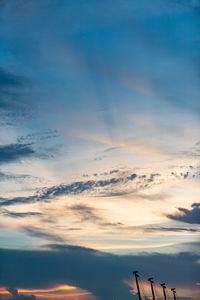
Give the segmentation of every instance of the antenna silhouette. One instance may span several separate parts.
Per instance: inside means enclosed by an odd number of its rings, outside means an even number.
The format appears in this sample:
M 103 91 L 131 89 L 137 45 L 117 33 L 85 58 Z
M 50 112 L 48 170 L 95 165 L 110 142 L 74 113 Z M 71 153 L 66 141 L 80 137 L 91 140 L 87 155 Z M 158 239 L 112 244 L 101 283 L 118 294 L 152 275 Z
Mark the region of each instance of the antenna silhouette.
M 134 271 L 133 274 L 135 277 L 137 288 L 139 300 L 142 300 L 140 290 L 138 279 L 139 278 L 138 271 Z
M 150 281 L 152 293 L 153 300 L 155 300 L 155 295 L 153 285 L 154 282 L 152 277 L 150 278 L 148 278 L 149 283 Z
M 161 285 L 163 289 L 164 299 L 167 300 L 166 293 L 165 289 L 166 291 L 166 287 L 165 283 L 162 283 Z
M 173 293 L 174 300 L 176 300 L 176 292 L 175 288 L 171 288 L 171 290 Z

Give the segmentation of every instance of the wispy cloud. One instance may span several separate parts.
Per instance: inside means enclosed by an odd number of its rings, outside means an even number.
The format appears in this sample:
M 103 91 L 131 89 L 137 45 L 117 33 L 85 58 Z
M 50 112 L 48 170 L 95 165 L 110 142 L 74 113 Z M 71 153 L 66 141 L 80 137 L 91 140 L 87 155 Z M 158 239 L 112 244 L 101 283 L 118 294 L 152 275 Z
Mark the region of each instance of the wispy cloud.
M 81 222 L 85 221 L 98 222 L 102 221 L 102 218 L 99 216 L 98 216 L 95 208 L 91 207 L 85 205 L 80 203 L 81 204 L 77 204 L 70 207 L 70 210 L 76 213 L 79 217 Z
M 0 181 L 9 180 L 19 180 L 32 179 L 32 176 L 25 174 L 16 174 L 5 172 L 0 172 Z
M 102 210 L 86 205 L 82 203 L 78 203 L 80 204 L 76 204 L 68 208 L 70 210 L 78 217 L 80 222 L 92 222 L 94 225 L 95 223 L 100 226 L 98 227 L 105 228 L 120 228 L 123 224 L 119 222 L 113 223 L 115 222 L 109 222 L 106 217 L 102 216 Z
M 17 138 L 17 142 L 21 144 L 24 143 L 32 143 L 44 141 L 54 138 L 58 137 L 58 133 L 57 130 L 53 130 L 49 129 L 44 131 L 38 132 L 33 132 L 24 136 L 20 136 Z
M 9 211 L 5 209 L 2 209 L 0 212 L 2 214 L 9 217 L 16 218 L 22 218 L 34 216 L 41 216 L 42 214 L 38 212 L 15 212 Z
M 26 233 L 28 235 L 33 237 L 38 238 L 45 240 L 48 240 L 56 242 L 63 242 L 64 240 L 63 238 L 56 234 L 51 233 L 40 228 L 32 226 L 24 226 L 22 229 L 22 231 Z
M 152 231 L 157 232 L 161 231 L 166 232 L 192 232 L 190 233 L 195 232 L 193 233 L 197 232 L 200 232 L 200 229 L 192 228 L 176 227 L 168 227 L 159 226 L 155 227 L 145 227 L 144 229 L 148 231 Z
M 30 108 L 30 103 L 27 103 L 24 99 L 22 91 L 24 91 L 28 85 L 29 88 L 31 82 L 24 76 L 18 75 L 11 72 L 4 68 L 0 68 L 0 98 L 1 120 L 1 125 L 10 125 L 14 123 L 18 118 L 23 119 L 29 115 L 30 115 L 30 111 L 28 107 Z
M 11 73 L 8 71 L 2 68 L 0 68 L 0 96 L 1 98 L 0 107 L 3 108 L 9 107 L 10 103 L 7 101 L 4 102 L 2 98 L 7 94 L 8 88 L 10 91 L 10 88 L 13 89 L 24 87 L 24 86 L 28 81 L 25 77 L 16 75 Z

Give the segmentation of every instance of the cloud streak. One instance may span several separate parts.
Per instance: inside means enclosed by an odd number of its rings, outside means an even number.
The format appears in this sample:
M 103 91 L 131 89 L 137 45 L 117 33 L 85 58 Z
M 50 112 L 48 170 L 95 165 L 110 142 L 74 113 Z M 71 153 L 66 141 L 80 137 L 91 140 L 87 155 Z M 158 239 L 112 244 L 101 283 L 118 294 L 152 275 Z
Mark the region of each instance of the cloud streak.
M 29 175 L 25 174 L 16 174 L 4 172 L 0 172 L 0 181 L 13 180 L 20 180 L 33 179 L 33 177 Z
M 37 238 L 43 239 L 44 240 L 48 240 L 56 242 L 63 242 L 64 240 L 63 238 L 58 235 L 51 233 L 47 232 L 44 230 L 43 229 L 32 226 L 24 226 L 21 230 L 30 236 Z
M 5 209 L 2 209 L 1 212 L 3 215 L 14 218 L 22 218 L 34 216 L 41 216 L 42 214 L 38 212 L 12 212 Z
M 144 230 L 151 231 L 156 231 L 154 232 L 158 231 L 159 233 L 159 231 L 168 232 L 192 232 L 190 233 L 200 232 L 200 229 L 192 228 L 175 227 L 166 227 L 158 226 L 156 227 L 144 227 Z

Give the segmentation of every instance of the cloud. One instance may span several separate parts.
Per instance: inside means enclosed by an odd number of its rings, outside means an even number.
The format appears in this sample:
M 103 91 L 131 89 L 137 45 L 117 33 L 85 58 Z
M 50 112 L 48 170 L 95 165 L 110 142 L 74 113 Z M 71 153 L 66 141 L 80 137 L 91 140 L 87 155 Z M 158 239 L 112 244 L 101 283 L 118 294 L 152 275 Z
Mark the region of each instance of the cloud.
M 2 164 L 20 161 L 20 160 L 31 157 L 36 157 L 41 159 L 45 159 L 52 158 L 53 156 L 53 152 L 55 153 L 57 150 L 55 146 L 46 147 L 42 146 L 38 147 L 34 142 L 29 142 L 31 143 L 19 143 L 4 145 L 0 145 L 0 164 Z M 50 136 L 46 137 L 47 139 L 51 138 Z M 1 177 L 1 172 L 0 175 Z
M 38 212 L 12 212 L 5 209 L 2 209 L 1 212 L 3 215 L 14 218 L 21 218 L 33 216 L 41 216 L 42 214 Z
M 20 143 L 33 143 L 42 141 L 47 140 L 58 137 L 58 133 L 57 130 L 53 130 L 49 129 L 44 131 L 39 132 L 31 133 L 24 136 L 20 136 L 17 138 L 17 142 Z
M 135 233 L 147 234 L 151 234 L 154 232 L 159 232 L 157 233 L 164 232 L 185 232 L 196 233 L 200 232 L 200 229 L 196 228 L 178 227 L 160 226 L 152 226 L 148 225 L 140 226 L 129 226 L 125 225 L 122 223 L 121 223 L 112 224 L 112 226 L 118 227 L 122 232 Z M 111 224 L 110 225 L 111 227 Z
M 35 154 L 35 151 L 32 149 L 31 144 L 9 144 L 7 145 L 1 145 L 0 148 L 0 164 L 18 161 L 18 160 L 32 156 Z
M 200 5 L 199 0 L 194 0 L 189 2 L 186 0 L 176 0 L 175 3 L 179 4 L 177 5 L 182 5 L 182 6 L 187 8 L 190 9 L 195 9 L 196 11 L 196 8 L 198 12 L 200 8 Z
M 35 300 L 36 298 L 37 297 L 33 295 L 29 296 L 24 296 L 23 294 L 19 294 L 17 289 L 12 288 L 8 288 L 7 291 L 13 296 L 8 300 L 28 300 L 30 299 Z
M 0 197 L 0 206 L 7 206 L 16 204 L 20 204 L 49 201 L 58 197 L 65 195 L 77 195 L 88 192 L 88 193 L 92 193 L 97 197 L 116 197 L 136 193 L 138 198 L 145 199 L 150 201 L 161 200 L 161 199 L 165 200 L 168 196 L 167 194 L 155 194 L 151 195 L 138 193 L 140 191 L 148 189 L 154 185 L 159 185 L 165 183 L 171 177 L 174 181 L 174 177 L 178 180 L 183 180 L 191 179 L 198 176 L 198 168 L 193 168 L 185 166 L 184 169 L 181 166 L 176 172 L 171 170 L 167 173 L 167 177 L 164 171 L 162 175 L 162 173 L 149 173 L 143 174 L 139 170 L 137 174 L 129 171 L 119 173 L 116 169 L 114 173 L 118 173 L 117 177 L 106 178 L 95 180 L 94 179 L 83 181 L 75 181 L 70 184 L 61 184 L 49 187 L 39 188 L 35 194 L 29 196 L 25 196 L 9 198 Z M 113 173 L 106 172 L 106 176 L 111 176 Z M 191 170 L 190 177 L 187 172 L 188 168 Z M 105 172 L 98 174 L 102 176 L 105 176 Z M 88 178 L 89 175 L 85 175 L 84 177 Z M 97 178 L 97 175 L 92 178 Z
M 3 90 L 9 87 L 17 88 L 20 87 L 24 86 L 24 83 L 27 82 L 27 79 L 23 78 L 25 77 L 15 75 L 11 73 L 4 69 L 0 68 L 0 90 Z
M 161 176 L 161 174 L 157 173 L 153 174 L 150 174 L 150 179 L 149 177 L 148 182 L 153 182 L 155 177 L 157 176 Z
M 109 174 L 118 173 L 120 171 L 117 169 L 113 169 L 115 170 L 111 170 L 109 173 Z
M 200 232 L 200 229 L 192 228 L 172 227 L 166 227 L 158 226 L 156 227 L 146 227 L 143 229 L 150 231 L 158 231 L 171 232 L 169 231 L 174 232 Z
M 117 192 L 106 192 L 98 193 L 100 194 L 95 197 L 107 197 L 105 198 L 112 197 L 118 197 L 128 195 L 131 193 L 129 192 L 124 191 L 121 191 Z
M 9 180 L 19 180 L 23 179 L 21 180 L 28 179 L 32 179 L 35 177 L 25 174 L 16 174 L 10 173 L 0 172 L 0 181 Z
M 28 112 L 26 110 L 27 103 L 23 100 L 23 97 L 20 97 L 19 94 L 22 88 L 24 89 L 29 83 L 29 80 L 23 76 L 16 75 L 6 70 L 7 69 L 0 68 L 0 107 L 3 113 L 1 116 L 2 120 L 2 124 L 4 124 L 3 121 L 5 122 L 12 119 L 18 117 L 16 116 L 21 115 L 25 116 Z
M 48 240 L 57 242 L 61 242 L 65 241 L 58 235 L 44 231 L 43 229 L 32 226 L 24 226 L 22 230 L 27 234 L 33 237 L 40 238 L 46 240 Z
M 129 181 L 133 181 L 137 176 L 136 174 L 131 174 L 131 175 L 124 177 L 126 178 L 120 177 L 114 177 L 110 179 L 101 180 L 95 181 L 96 180 L 83 181 L 73 182 L 75 183 L 64 185 L 66 184 L 63 184 L 55 186 L 49 188 L 45 188 L 40 190 L 34 195 L 26 197 L 17 197 L 9 199 L 4 198 L 0 198 L 0 206 L 4 206 L 17 204 L 30 203 L 40 201 L 45 201 L 49 199 L 51 199 L 64 195 L 68 195 L 72 194 L 73 195 L 80 194 L 86 191 L 92 191 L 97 188 L 102 188 L 112 186 L 114 186 L 120 183 L 125 183 Z
M 173 220 L 179 221 L 191 224 L 200 224 L 200 203 L 193 203 L 191 207 L 193 208 L 191 210 L 183 208 L 178 208 L 178 212 L 173 214 L 168 214 L 167 217 Z
M 69 209 L 77 214 L 81 222 L 89 221 L 93 223 L 97 223 L 100 227 L 121 227 L 123 224 L 119 222 L 115 223 L 109 222 L 104 218 L 98 215 L 99 211 L 99 209 L 88 206 L 81 203 L 79 204 L 74 205 L 70 207 L 69 208 Z
M 0 280 L 0 286 L 14 286 L 20 288 L 36 289 L 41 288 L 48 288 L 65 284 L 73 285 L 91 292 L 102 300 L 112 299 L 115 295 L 120 299 L 134 299 L 134 296 L 130 294 L 129 288 L 124 282 L 125 279 L 130 279 L 133 270 L 140 270 L 141 277 L 146 278 L 150 276 L 155 276 L 155 280 L 159 282 L 165 281 L 168 286 L 176 286 L 180 296 L 182 286 L 190 289 L 194 289 L 194 283 L 198 282 L 200 265 L 196 263 L 198 255 L 190 253 L 168 254 L 160 254 L 156 253 L 149 255 L 145 254 L 139 255 L 124 255 L 122 256 L 109 254 L 91 249 L 67 245 L 54 245 L 50 244 L 48 250 L 36 251 L 14 250 L 0 249 L 0 256 L 1 269 Z
M 28 182 L 29 184 L 34 183 L 41 183 L 42 181 L 42 179 L 38 177 L 26 174 L 20 174 L 9 172 L 4 172 L 0 171 L 0 182 L 10 181 L 22 183 Z
M 78 213 L 79 218 L 80 216 L 80 221 L 88 221 L 97 222 L 101 222 L 103 219 L 96 214 L 96 209 L 83 204 L 77 204 L 70 207 L 70 209 L 74 212 Z
M 24 197 L 15 197 L 11 199 L 1 198 L 0 197 L 1 203 L 0 201 L 0 206 L 7 206 L 17 204 L 31 203 L 34 202 L 39 201 L 40 198 L 36 197 L 38 196 L 32 195 L 34 196 Z

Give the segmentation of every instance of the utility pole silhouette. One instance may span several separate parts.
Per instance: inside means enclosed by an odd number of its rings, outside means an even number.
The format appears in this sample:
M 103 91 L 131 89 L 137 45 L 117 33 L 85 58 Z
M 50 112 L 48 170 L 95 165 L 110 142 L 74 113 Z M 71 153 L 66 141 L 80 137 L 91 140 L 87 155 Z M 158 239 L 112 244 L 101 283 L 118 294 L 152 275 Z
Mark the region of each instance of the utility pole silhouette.
M 152 293 L 153 300 L 155 300 L 155 295 L 153 285 L 154 282 L 152 277 L 150 278 L 148 278 L 149 283 L 150 281 Z
M 164 299 L 167 300 L 166 293 L 165 289 L 166 291 L 166 287 L 165 283 L 162 283 L 161 285 L 163 289 Z
M 175 288 L 171 288 L 171 290 L 173 293 L 174 300 L 176 300 L 176 292 Z
M 139 300 L 142 300 L 140 290 L 138 279 L 139 278 L 138 271 L 134 271 L 133 274 L 135 277 L 137 288 Z

